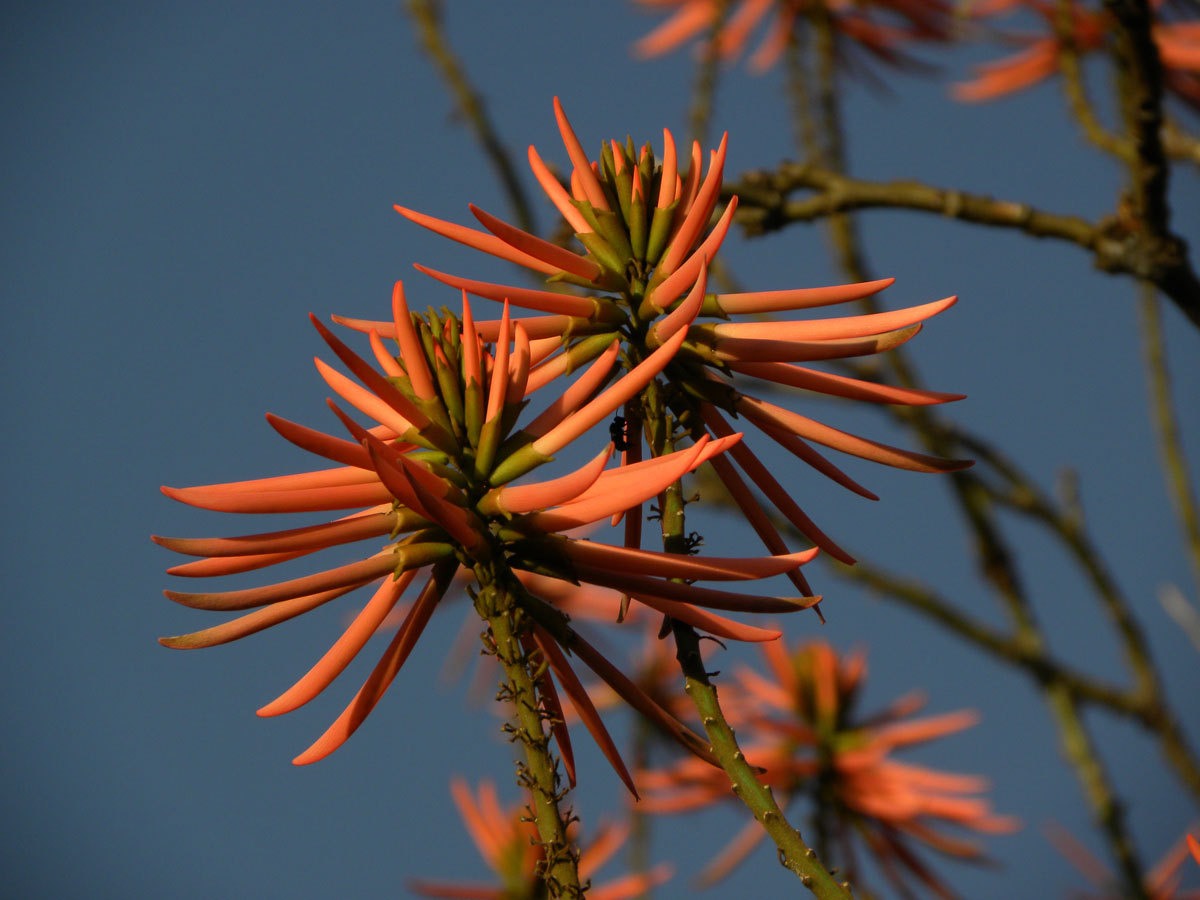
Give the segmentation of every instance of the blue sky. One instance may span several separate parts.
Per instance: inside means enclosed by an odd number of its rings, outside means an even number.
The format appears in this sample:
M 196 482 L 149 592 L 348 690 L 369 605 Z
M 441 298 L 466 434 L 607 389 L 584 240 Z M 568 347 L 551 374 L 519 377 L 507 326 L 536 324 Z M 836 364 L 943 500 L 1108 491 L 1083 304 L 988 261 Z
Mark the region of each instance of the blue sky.
M 455 303 L 453 293 L 411 270 L 411 262 L 501 281 L 512 271 L 421 230 L 392 212 L 393 202 L 464 223 L 469 202 L 510 215 L 485 160 L 451 109 L 398 4 L 43 4 L 6 8 L 0 101 L 5 128 L 0 253 L 9 339 L 3 357 L 7 463 L 3 682 L 0 798 L 9 824 L 0 857 L 8 897 L 405 896 L 404 879 L 486 877 L 449 802 L 449 777 L 493 775 L 511 801 L 511 758 L 490 705 L 437 678 L 465 607 L 438 616 L 381 707 L 347 746 L 316 767 L 288 764 L 336 716 L 372 663 L 373 650 L 314 704 L 278 720 L 253 715 L 324 652 L 350 604 L 219 649 L 170 653 L 154 640 L 214 623 L 161 597 L 173 559 L 147 535 L 216 535 L 260 529 L 167 501 L 157 486 L 212 483 L 306 469 L 310 462 L 268 429 L 265 410 L 317 427 L 332 427 L 311 356 L 321 350 L 306 313 L 385 317 L 393 280 L 403 277 L 418 305 Z M 912 348 L 932 387 L 969 394 L 952 414 L 1005 449 L 1046 486 L 1067 466 L 1078 472 L 1089 526 L 1149 635 L 1176 707 L 1197 739 L 1196 655 L 1154 599 L 1167 582 L 1196 598 L 1152 444 L 1132 282 L 1096 273 L 1078 249 L 907 213 L 877 212 L 861 217 L 872 270 L 899 280 L 883 297 L 894 308 L 959 293 L 959 305 L 927 326 Z M 1002 872 L 942 868 L 969 897 L 1060 896 L 1080 882 L 1040 834 L 1046 820 L 1059 821 L 1094 846 L 1079 788 L 1060 758 L 1045 708 L 1024 678 L 962 648 L 934 628 L 817 570 L 831 623 L 820 630 L 808 616 L 787 625 L 790 640 L 809 635 L 870 650 L 869 708 L 919 686 L 936 712 L 976 706 L 983 724 L 912 756 L 913 761 L 992 777 L 994 807 L 1025 820 L 1022 833 L 990 842 Z M 592 9 L 538 2 L 514 6 L 449 4 L 447 29 L 521 167 L 526 144 L 563 163 L 550 103 L 560 94 L 586 147 L 629 134 L 658 146 L 663 125 L 686 134 L 690 55 L 635 63 L 627 46 L 655 20 L 618 3 Z M 1081 142 L 1053 85 L 987 106 L 956 106 L 945 89 L 981 51 L 956 51 L 932 79 L 885 73 L 887 92 L 852 84 L 846 98 L 851 168 L 866 178 L 914 177 L 1095 218 L 1111 209 L 1121 173 Z M 788 481 L 820 524 L 865 556 L 924 578 L 979 618 L 1002 621 L 978 579 L 944 483 L 851 461 L 846 468 L 884 498 L 873 505 L 798 473 Z M 1056 652 L 1102 675 L 1122 680 L 1116 645 L 1064 553 L 1027 522 L 1000 516 L 1019 549 L 1021 569 Z M 1152 863 L 1195 815 L 1147 739 L 1124 723 L 1090 712 L 1146 860 Z M 730 133 L 728 173 L 769 166 L 793 154 L 778 71 L 755 79 L 738 67 L 725 76 L 713 125 Z M 722 253 L 752 290 L 836 283 L 821 230 L 805 226 L 750 243 L 735 235 Z M 1187 400 L 1200 376 L 1198 333 L 1170 308 L 1164 312 L 1185 440 L 1194 468 L 1200 463 L 1200 406 Z M 720 809 L 696 824 L 664 819 L 654 847 L 684 872 L 740 828 L 742 814 Z M 578 806 L 586 821 L 618 813 L 619 783 L 595 752 L 581 749 Z M 715 895 L 796 888 L 766 850 Z M 903 441 L 880 414 L 819 402 L 817 415 L 879 439 Z M 1172 200 L 1184 236 L 1200 242 L 1200 178 L 1179 170 Z M 703 518 L 714 554 L 757 553 L 741 530 Z M 659 896 L 688 894 L 680 875 Z M 536 201 L 542 227 L 552 223 L 550 204 Z M 756 656 L 738 648 L 727 665 Z

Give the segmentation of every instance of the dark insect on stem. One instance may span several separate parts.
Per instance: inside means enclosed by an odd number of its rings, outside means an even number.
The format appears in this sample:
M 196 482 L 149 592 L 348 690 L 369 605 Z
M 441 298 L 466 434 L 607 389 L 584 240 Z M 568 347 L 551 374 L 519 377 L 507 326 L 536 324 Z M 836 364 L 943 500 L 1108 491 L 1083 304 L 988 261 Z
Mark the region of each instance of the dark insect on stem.
M 610 437 L 614 444 L 616 450 L 621 451 L 629 450 L 629 446 L 627 434 L 627 422 L 625 418 L 619 415 L 614 417 L 609 426 Z

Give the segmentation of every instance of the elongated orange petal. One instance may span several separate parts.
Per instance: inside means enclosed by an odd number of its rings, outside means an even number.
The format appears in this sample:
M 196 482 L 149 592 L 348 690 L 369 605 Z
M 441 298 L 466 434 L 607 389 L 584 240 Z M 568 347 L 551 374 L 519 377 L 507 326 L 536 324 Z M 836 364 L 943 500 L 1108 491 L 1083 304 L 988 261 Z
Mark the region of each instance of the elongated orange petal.
M 909 327 L 862 338 L 851 338 L 815 341 L 792 341 L 761 339 L 719 339 L 713 344 L 718 358 L 729 361 L 760 361 L 803 362 L 846 358 L 876 354 L 903 344 L 917 334 L 923 328 L 919 323 Z
M 715 471 L 766 548 L 772 553 L 778 555 L 787 553 L 787 546 L 759 503 L 729 460 L 722 456 L 718 456 L 710 460 Z M 812 595 L 813 592 L 807 580 L 798 569 L 786 574 L 804 595 Z
M 793 434 L 760 422 L 757 426 L 766 434 L 790 452 L 822 474 L 844 487 L 869 500 L 878 501 L 879 497 L 852 478 L 809 445 Z
M 315 512 L 373 506 L 390 501 L 393 497 L 385 487 L 377 481 L 372 484 L 362 484 L 321 488 L 259 492 L 212 491 L 201 487 L 177 489 L 164 486 L 160 490 L 168 497 L 198 508 L 227 512 L 259 513 Z
M 378 397 L 418 429 L 426 430 L 431 421 L 413 404 L 404 397 L 396 388 L 327 329 L 314 315 L 310 314 L 310 319 L 322 337 L 344 364 Z M 405 432 L 397 430 L 398 435 Z M 325 365 L 319 362 L 319 367 Z
M 521 485 L 506 485 L 495 489 L 479 501 L 478 507 L 481 511 L 520 514 L 559 505 L 576 497 L 596 481 L 611 455 L 614 446 L 610 443 L 605 449 L 587 464 L 572 472 L 559 478 L 543 482 Z
M 543 190 L 576 234 L 593 233 L 593 229 L 572 202 L 569 195 L 538 154 L 534 146 L 530 145 L 527 152 L 530 167 Z
M 720 219 L 703 243 L 696 250 L 680 267 L 654 288 L 649 297 L 652 304 L 662 308 L 675 300 L 688 284 L 696 279 L 702 265 L 706 265 L 706 260 L 714 259 L 731 225 L 738 201 L 736 194 L 731 199 Z
M 170 567 L 166 571 L 169 575 L 187 577 L 213 577 L 248 572 L 291 560 L 316 552 L 320 547 L 288 552 L 235 556 L 225 556 L 216 558 L 199 560 Z
M 434 400 L 439 396 L 434 386 L 420 339 L 412 323 L 411 315 L 406 302 L 402 282 L 398 280 L 394 285 L 392 302 L 393 320 L 396 338 L 414 394 L 424 400 Z
M 293 711 L 316 697 L 340 675 L 374 634 L 416 576 L 419 569 L 413 568 L 402 573 L 398 579 L 385 579 L 371 599 L 358 614 L 349 626 L 319 661 L 294 685 L 275 700 L 265 705 L 256 712 L 261 717 L 270 717 Z
M 629 594 L 638 602 L 659 612 L 703 630 L 716 637 L 747 642 L 763 642 L 776 640 L 783 634 L 779 630 L 761 628 L 744 624 L 690 604 L 631 590 Z
M 599 748 L 634 798 L 638 798 L 638 792 L 617 748 L 584 687 L 553 638 L 542 629 L 535 626 L 534 636 L 550 664 L 551 669 L 558 678 L 580 718 Z
M 484 814 L 473 798 L 468 783 L 462 777 L 456 776 L 451 780 L 451 794 L 465 827 L 484 860 L 490 865 L 495 865 L 504 850 L 503 828 L 498 828 L 497 823 Z M 486 779 L 480 785 L 481 795 L 486 785 L 494 789 L 492 782 Z M 507 821 L 502 821 L 501 825 L 506 825 Z
M 378 329 L 371 328 L 368 333 L 370 345 L 378 363 L 386 375 L 394 378 L 405 377 L 406 374 L 404 370 L 383 344 Z
M 666 581 L 584 565 L 576 563 L 576 574 L 582 580 L 628 592 L 660 597 L 707 608 L 738 612 L 783 613 L 795 612 L 809 607 L 820 601 L 818 597 L 792 598 L 764 596 L 704 588 L 672 581 Z
M 219 625 L 188 634 L 159 638 L 158 643 L 173 649 L 200 649 L 228 643 L 261 631 L 274 625 L 294 618 L 361 587 L 358 583 L 343 587 L 278 602 Z
M 664 152 L 660 178 L 660 184 L 657 202 L 657 208 L 667 208 L 675 198 L 675 184 L 677 172 L 676 167 L 677 163 L 676 148 L 673 136 L 669 130 L 664 127 L 663 131 L 664 145 Z
M 854 559 L 815 525 L 767 468 L 744 443 L 737 443 L 729 451 L 739 465 L 785 517 L 820 548 L 846 564 L 853 564 Z M 705 422 L 715 434 L 725 435 L 733 430 L 710 404 L 703 404 L 702 413 Z
M 293 474 L 179 489 L 187 491 L 203 491 L 210 494 L 221 493 L 265 493 L 320 488 L 339 487 L 366 484 L 375 480 L 368 471 L 357 467 L 342 467 L 333 468 Z
M 884 742 L 890 746 L 902 746 L 931 740 L 966 729 L 978 723 L 980 714 L 973 710 L 960 710 L 958 712 L 895 723 L 873 729 L 873 740 Z
M 710 21 L 713 14 L 712 4 L 702 3 L 686 3 L 672 16 L 636 42 L 632 48 L 637 56 L 646 57 L 662 55 L 677 47 L 702 30 Z
M 493 367 L 488 399 L 484 421 L 489 421 L 495 418 L 500 412 L 507 385 L 509 374 L 508 364 L 510 353 L 511 329 L 509 311 L 509 304 L 506 299 L 503 303 L 503 311 L 500 330 L 496 345 L 496 358 Z
M 487 213 L 473 204 L 469 204 L 470 210 L 481 223 L 501 240 L 526 254 L 546 263 L 552 273 L 560 270 L 594 282 L 603 271 L 599 265 L 593 261 L 521 230 Z
M 544 274 L 551 275 L 557 273 L 561 269 L 497 236 L 429 216 L 398 205 L 393 206 L 396 211 L 413 222 L 438 234 L 478 250 Z
M 594 299 L 552 292 L 501 285 L 467 279 L 437 271 L 415 263 L 415 268 L 427 275 L 446 284 L 465 290 L 472 294 L 499 302 L 510 301 L 517 306 L 551 313 L 589 318 L 596 314 L 597 304 Z
M 190 593 L 165 590 L 164 595 L 177 603 L 194 608 L 217 610 L 238 610 L 251 608 L 350 585 L 362 585 L 392 571 L 396 560 L 390 549 L 384 552 L 360 561 L 315 574 L 262 587 L 215 593 Z
M 830 395 L 871 402 L 908 405 L 931 405 L 964 399 L 966 395 L 902 388 L 808 369 L 779 362 L 731 362 L 729 368 L 751 376 L 774 382 Z
M 505 406 L 520 404 L 524 397 L 530 370 L 531 350 L 529 338 L 519 320 L 514 326 L 514 347 L 509 367 L 510 373 L 504 397 Z
M 348 465 L 366 469 L 370 468 L 369 458 L 365 451 L 359 444 L 329 435 L 271 414 L 267 413 L 266 418 L 271 427 L 288 441 L 316 455 Z
M 596 209 L 610 210 L 602 188 L 581 145 L 568 120 L 557 95 L 553 101 L 555 115 L 562 140 L 578 176 L 587 199 Z
M 318 357 L 314 357 L 314 362 L 320 374 L 332 390 L 360 412 L 402 434 L 414 427 L 414 423 L 396 411 L 393 405 L 386 402 L 373 392 L 362 387 L 327 364 Z
M 397 513 L 389 511 L 326 523 L 281 531 L 226 538 L 204 538 L 194 539 L 151 536 L 154 542 L 178 553 L 195 556 L 221 557 L 309 550 L 335 546 L 388 533 L 402 521 Z
M 324 758 L 341 746 L 363 722 L 387 690 L 418 640 L 439 600 L 443 595 L 456 566 L 443 565 L 435 569 L 396 635 L 371 674 L 346 709 L 316 742 L 292 761 L 296 765 L 307 765 Z
M 681 328 L 656 350 L 603 393 L 534 442 L 532 447 L 540 454 L 551 456 L 594 425 L 606 418 L 645 386 L 671 361 L 687 334 L 686 328 Z
M 658 484 L 666 476 L 665 471 L 669 466 L 674 472 L 685 458 L 690 459 L 690 467 L 680 470 L 685 473 L 718 456 L 742 438 L 739 433 L 733 436 L 714 439 L 707 435 L 695 444 L 662 456 L 652 458 L 603 472 L 595 484 L 577 498 L 577 502 L 589 501 L 619 492 L 625 492 L 645 479 L 651 479 Z M 698 456 L 689 456 L 697 447 L 701 448 Z
M 536 513 L 531 517 L 534 524 L 546 531 L 562 531 L 611 516 L 616 510 L 627 509 L 656 495 L 691 469 L 700 464 L 699 458 L 704 444 L 700 442 L 676 456 L 671 465 L 665 465 L 647 471 L 645 477 L 635 480 L 626 480 L 606 491 L 595 492 L 596 485 L 580 495 L 580 500 L 555 510 Z
M 735 558 L 705 557 L 618 547 L 582 540 L 570 540 L 563 547 L 563 551 L 574 560 L 596 567 L 609 567 L 622 572 L 668 578 L 679 578 L 693 580 L 754 580 L 785 573 L 812 560 L 817 554 L 816 548 L 782 556 Z
M 532 437 L 541 436 L 555 427 L 569 414 L 580 407 L 607 379 L 619 352 L 620 342 L 615 337 L 610 345 L 568 389 L 559 394 L 543 412 L 521 430 Z
M 546 629 L 559 644 L 574 654 L 633 708 L 668 736 L 677 742 L 689 752 L 715 767 L 720 765 L 707 743 L 658 704 L 579 634 L 563 624 L 560 633 L 548 626 L 551 621 L 561 623 L 560 614 L 547 607 L 543 601 L 531 596 L 523 605 L 538 622 L 539 626 Z
M 678 307 L 662 319 L 656 322 L 652 328 L 654 338 L 658 341 L 665 340 L 681 328 L 686 329 L 696 318 L 703 302 L 707 281 L 707 258 L 701 256 L 700 263 L 694 285 L 688 295 Z
M 969 460 L 949 460 L 905 450 L 844 432 L 748 395 L 741 395 L 736 402 L 737 409 L 753 421 L 762 421 L 818 443 L 849 454 L 898 468 L 922 472 L 950 472 L 970 467 L 974 463 Z
M 802 321 L 739 323 L 723 323 L 715 325 L 712 330 L 718 338 L 765 338 L 773 340 L 795 340 L 808 341 L 863 337 L 897 329 L 923 321 L 945 310 L 958 301 L 956 296 L 904 309 L 858 316 Z
M 824 287 L 759 292 L 722 294 L 714 296 L 719 310 L 728 315 L 804 309 L 836 304 L 864 298 L 880 292 L 893 284 L 894 278 Z
M 669 274 L 674 272 L 682 262 L 705 227 L 716 201 L 721 182 L 727 147 L 728 133 L 723 136 L 717 151 L 711 157 L 708 171 L 691 207 L 672 239 L 670 245 L 660 265 L 662 270 Z M 708 254 L 710 259 L 715 257 L 715 251 Z M 736 198 L 730 202 L 736 209 Z

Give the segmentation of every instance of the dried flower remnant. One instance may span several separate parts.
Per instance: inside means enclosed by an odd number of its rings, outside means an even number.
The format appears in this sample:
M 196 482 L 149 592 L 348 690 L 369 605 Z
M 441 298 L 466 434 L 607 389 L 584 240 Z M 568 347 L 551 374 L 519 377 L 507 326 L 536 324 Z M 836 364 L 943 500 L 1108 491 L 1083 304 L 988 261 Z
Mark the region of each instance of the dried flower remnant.
M 637 688 L 571 627 L 551 593 L 521 577 L 534 572 L 569 589 L 580 583 L 618 587 L 648 606 L 707 629 L 741 632 L 751 640 L 773 640 L 780 632 L 737 624 L 715 611 L 787 612 L 809 607 L 818 597 L 766 597 L 673 581 L 742 581 L 782 574 L 812 559 L 813 551 L 756 559 L 701 558 L 612 547 L 558 534 L 605 518 L 654 496 L 669 484 L 738 441 L 741 435 L 702 441 L 673 454 L 617 469 L 606 469 L 611 444 L 575 471 L 542 482 L 514 483 L 584 436 L 662 372 L 686 337 L 688 321 L 680 318 L 656 351 L 614 380 L 617 343 L 609 337 L 592 364 L 521 429 L 517 420 L 532 394 L 572 369 L 571 350 L 549 356 L 505 310 L 496 328 L 475 325 L 465 294 L 462 320 L 449 313 L 412 316 L 401 284 L 396 284 L 388 332 L 400 349 L 395 357 L 375 330 L 369 335 L 378 370 L 313 318 L 319 333 L 357 381 L 317 358 L 317 370 L 337 397 L 377 424 L 365 429 L 332 400 L 328 402 L 351 439 L 339 438 L 268 414 L 268 421 L 286 440 L 339 465 L 317 471 L 203 487 L 162 489 L 170 497 L 201 508 L 242 513 L 353 511 L 333 521 L 264 534 L 212 539 L 154 538 L 178 553 L 208 558 L 169 569 L 176 576 L 216 576 L 250 571 L 341 545 L 373 539 L 384 543 L 357 562 L 263 587 L 214 593 L 166 591 L 168 598 L 197 609 L 253 611 L 216 627 L 160 641 L 167 646 L 188 649 L 226 643 L 295 617 L 367 584 L 377 584 L 374 595 L 324 657 L 290 689 L 258 711 L 265 717 L 292 711 L 316 697 L 340 674 L 376 632 L 414 580 L 424 585 L 373 673 L 337 721 L 295 763 L 312 763 L 338 748 L 358 727 L 389 687 L 460 567 L 474 577 L 476 609 L 486 618 L 488 598 L 501 589 L 533 624 L 520 636 L 526 655 L 542 660 L 627 785 L 633 786 L 610 737 L 566 658 L 572 652 L 624 698 L 693 752 L 709 759 L 707 745 Z M 543 678 L 541 700 L 551 720 L 563 718 L 551 679 Z M 569 774 L 574 772 L 569 747 L 562 746 Z
M 1046 828 L 1047 836 L 1065 858 L 1090 884 L 1093 890 L 1076 894 L 1081 900 L 1117 900 L 1126 894 L 1116 875 L 1071 834 L 1055 823 Z M 1200 846 L 1188 833 L 1175 842 L 1144 876 L 1143 886 L 1146 896 L 1154 900 L 1200 900 L 1200 889 L 1181 889 L 1183 878 L 1181 869 L 1190 852 L 1200 864 Z
M 543 851 L 536 830 L 522 806 L 501 807 L 494 784 L 486 779 L 480 782 L 476 797 L 464 779 L 456 778 L 451 783 L 451 794 L 467 829 L 481 856 L 499 879 L 499 886 L 411 879 L 407 885 L 411 891 L 422 896 L 442 898 L 473 898 L 477 900 L 543 900 L 547 888 L 538 873 Z M 672 873 L 670 865 L 661 864 L 649 871 L 594 885 L 586 892 L 589 900 L 623 900 L 644 895 L 651 888 L 668 880 Z M 608 862 L 628 837 L 628 828 L 606 823 L 582 850 L 579 867 L 581 878 L 588 878 Z
M 1043 28 L 1041 33 L 1002 33 L 1006 42 L 1024 44 L 1023 49 L 1009 56 L 975 66 L 975 78 L 954 86 L 953 93 L 958 100 L 971 102 L 986 101 L 1025 89 L 1050 78 L 1060 71 L 1062 55 L 1069 49 L 1080 55 L 1108 48 L 1113 38 L 1114 24 L 1106 11 L 1075 2 L 1069 5 L 1069 35 L 1064 35 L 1056 5 L 1042 0 L 990 0 L 972 6 L 971 13 L 978 18 L 987 18 L 1024 9 L 1040 18 Z M 1155 20 L 1151 35 L 1158 48 L 1163 67 L 1164 84 L 1168 91 L 1193 109 L 1200 110 L 1200 20 L 1166 20 L 1167 11 L 1161 1 L 1150 4 Z
M 950 5 L 938 0 L 869 0 L 865 2 L 830 0 L 815 4 L 798 0 L 743 0 L 728 4 L 729 12 L 716 33 L 716 52 L 720 58 L 733 59 L 743 52 L 752 32 L 769 17 L 763 39 L 749 59 L 750 70 L 761 73 L 776 64 L 795 34 L 815 14 L 826 16 L 837 37 L 849 44 L 860 47 L 881 61 L 894 65 L 911 65 L 914 61 L 900 48 L 915 41 L 949 41 L 952 22 Z M 721 4 L 715 0 L 636 0 L 647 9 L 674 10 L 670 17 L 634 44 L 634 52 L 641 57 L 654 57 L 670 52 L 692 39 L 707 39 L 721 14 Z
M 827 319 L 736 322 L 738 316 L 818 308 L 873 296 L 893 283 L 894 278 L 839 286 L 734 294 L 708 293 L 706 274 L 731 225 L 738 198 L 718 209 L 728 136 L 706 158 L 698 142 L 682 154 L 665 128 L 661 162 L 648 143 L 637 149 L 632 140 L 605 142 L 598 161 L 588 159 L 557 97 L 553 108 L 572 169 L 564 187 L 532 145 L 528 152 L 532 173 L 578 239 L 578 253 L 521 231 L 472 205 L 470 210 L 487 231 L 473 229 L 397 206 L 401 215 L 443 236 L 537 272 L 558 290 L 542 290 L 483 282 L 416 266 L 431 277 L 472 294 L 545 313 L 520 320 L 537 348 L 570 345 L 558 358 L 580 366 L 619 342 L 624 366 L 636 366 L 689 320 L 679 353 L 667 364 L 660 406 L 670 408 L 675 428 L 667 435 L 661 416 L 648 415 L 646 393 L 630 398 L 621 416 L 627 420 L 624 464 L 642 464 L 644 440 L 652 457 L 680 439 L 723 438 L 735 433 L 725 416 L 740 416 L 805 463 L 862 497 L 878 499 L 814 448 L 814 443 L 887 465 L 916 471 L 946 472 L 970 465 L 897 448 L 840 431 L 747 393 L 745 379 L 852 399 L 891 404 L 934 404 L 960 399 L 962 395 L 897 388 L 832 374 L 800 364 L 880 353 L 913 338 L 926 320 L 953 305 L 955 297 L 895 311 Z M 786 545 L 743 475 L 814 545 L 845 563 L 854 559 L 816 525 L 749 447 L 741 442 L 712 460 L 715 470 L 771 554 L 787 553 Z M 642 512 L 638 504 L 625 510 L 625 546 L 640 547 Z M 388 323 L 339 318 L 348 327 L 390 334 Z M 788 575 L 804 594 L 813 593 L 800 571 Z M 479 323 L 483 334 L 495 335 L 498 321 Z M 584 293 L 560 293 L 568 285 Z
M 838 863 L 857 884 L 854 839 L 856 835 L 875 858 L 881 870 L 903 894 L 912 877 L 943 897 L 949 891 L 914 851 L 919 844 L 960 859 L 980 859 L 984 853 L 977 844 L 942 831 L 946 825 L 983 833 L 1007 832 L 1017 827 L 1014 819 L 994 815 L 981 793 L 988 787 L 983 778 L 945 773 L 894 760 L 893 751 L 963 730 L 978 721 L 975 712 L 965 711 L 918 719 L 910 718 L 924 703 L 917 695 L 904 696 L 879 713 L 864 717 L 856 715 L 856 698 L 867 671 L 863 653 L 841 656 L 823 642 L 803 643 L 789 653 L 780 641 L 762 645 L 769 675 L 742 666 L 723 694 L 731 723 L 738 726 L 747 760 L 766 769 L 763 781 L 774 789 L 782 805 L 807 797 L 814 803 L 819 832 L 824 831 Z M 729 799 L 728 782 L 684 759 L 671 768 L 639 773 L 638 782 L 644 793 L 643 810 L 664 813 L 684 812 Z M 753 820 L 708 866 L 702 876 L 708 883 L 724 877 L 754 849 L 764 832 Z

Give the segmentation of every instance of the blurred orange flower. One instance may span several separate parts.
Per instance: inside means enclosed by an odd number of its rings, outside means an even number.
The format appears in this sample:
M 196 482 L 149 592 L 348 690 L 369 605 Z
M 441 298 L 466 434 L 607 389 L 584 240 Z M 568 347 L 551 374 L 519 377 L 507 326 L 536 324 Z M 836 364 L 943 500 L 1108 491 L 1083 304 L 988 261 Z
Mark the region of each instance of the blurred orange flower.
M 1051 824 L 1046 831 L 1049 838 L 1068 861 L 1098 891 L 1079 894 L 1080 900 L 1119 900 L 1125 893 L 1116 875 L 1073 836 L 1059 825 Z M 1180 890 L 1182 879 L 1180 870 L 1190 851 L 1200 864 L 1200 846 L 1189 833 L 1180 838 L 1144 876 L 1143 887 L 1149 900 L 1200 900 L 1200 889 Z
M 828 850 L 857 885 L 853 837 L 857 835 L 876 859 L 883 873 L 903 892 L 906 877 L 915 877 L 941 896 L 951 896 L 948 889 L 914 852 L 914 842 L 961 859 L 980 859 L 983 850 L 973 842 L 943 832 L 938 826 L 948 825 L 983 833 L 1009 832 L 1018 826 L 1015 819 L 994 815 L 981 793 L 987 789 L 986 779 L 940 772 L 894 760 L 892 751 L 961 731 L 978 721 L 971 710 L 920 719 L 910 718 L 925 702 L 915 694 L 902 697 L 880 713 L 862 718 L 855 714 L 856 697 L 867 670 L 862 652 L 839 657 L 827 643 L 802 643 L 789 653 L 780 641 L 762 645 L 770 675 L 743 666 L 736 672 L 737 682 L 723 689 L 725 710 L 742 735 L 746 759 L 766 770 L 763 781 L 774 789 L 783 806 L 807 796 L 817 806 L 818 831 L 827 830 Z M 679 813 L 729 799 L 728 781 L 685 758 L 670 768 L 639 773 L 637 780 L 645 795 L 641 808 L 652 812 Z M 701 878 L 710 883 L 725 876 L 747 856 L 765 833 L 753 819 L 707 867 Z
M 500 880 L 500 886 L 420 880 L 409 880 L 410 891 L 427 897 L 481 900 L 544 900 L 547 890 L 538 871 L 543 855 L 537 830 L 525 808 L 517 805 L 505 809 L 500 806 L 494 784 L 489 780 L 480 781 L 477 799 L 464 780 L 456 777 L 451 784 L 451 792 L 467 830 L 483 858 Z M 669 879 L 672 873 L 670 865 L 662 864 L 645 873 L 631 875 L 589 888 L 586 896 L 592 900 L 622 900 L 643 895 L 648 889 Z M 628 836 L 628 828 L 606 824 L 601 826 L 592 841 L 581 850 L 579 872 L 581 879 L 588 879 L 611 858 Z
M 776 63 L 798 28 L 802 27 L 815 9 L 826 15 L 838 36 L 854 43 L 881 60 L 896 65 L 910 64 L 912 60 L 900 52 L 900 47 L 915 40 L 946 41 L 951 37 L 950 6 L 940 0 L 824 0 L 818 5 L 805 0 L 743 0 L 729 4 L 730 12 L 716 34 L 716 53 L 723 58 L 732 58 L 742 53 L 752 31 L 770 15 L 771 19 L 761 43 L 748 61 L 752 71 L 762 72 Z M 706 37 L 717 22 L 722 4 L 715 0 L 635 0 L 639 5 L 652 9 L 674 10 L 673 15 L 636 43 L 633 48 L 638 56 L 648 57 L 664 54 L 692 39 Z
M 1113 21 L 1105 10 L 1088 8 L 1084 3 L 1072 2 L 1069 7 L 1070 45 L 1066 43 L 1056 23 L 1058 11 L 1054 4 L 1040 0 L 986 0 L 972 5 L 971 14 L 980 19 L 1023 9 L 1031 11 L 1042 20 L 1044 32 L 1039 34 L 1004 34 L 1005 40 L 1025 44 L 1024 49 L 1004 58 L 975 66 L 976 77 L 955 86 L 952 92 L 957 99 L 971 102 L 988 100 L 1027 88 L 1056 74 L 1064 48 L 1071 45 L 1080 55 L 1107 48 L 1113 33 Z M 1169 21 L 1161 18 L 1164 12 L 1162 2 L 1153 2 L 1150 9 L 1158 19 L 1152 29 L 1152 36 L 1159 50 L 1167 89 L 1191 107 L 1200 110 L 1200 21 Z

